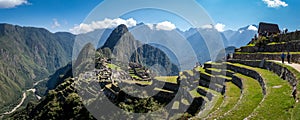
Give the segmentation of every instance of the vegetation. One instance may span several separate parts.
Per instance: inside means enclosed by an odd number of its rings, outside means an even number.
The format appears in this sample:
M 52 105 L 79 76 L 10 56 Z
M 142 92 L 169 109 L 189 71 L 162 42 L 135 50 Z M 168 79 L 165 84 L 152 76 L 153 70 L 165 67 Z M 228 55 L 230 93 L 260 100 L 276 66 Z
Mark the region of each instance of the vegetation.
M 158 76 L 160 77 L 155 77 L 155 79 L 160 81 L 172 83 L 177 83 L 177 80 L 178 76 Z
M 237 52 L 234 54 L 267 54 L 265 55 L 270 54 L 278 54 L 279 56 L 283 53 L 281 52 L 257 52 L 253 53 L 243 52 Z M 300 54 L 300 52 L 290 52 L 291 55 L 296 54 Z
M 242 97 L 241 98 L 234 108 L 224 115 L 221 119 L 243 119 L 250 115 L 258 105 L 259 105 L 263 98 L 262 89 L 258 82 L 255 80 L 249 77 L 239 74 L 234 74 L 238 77 L 242 79 L 243 85 Z
M 295 102 L 292 97 L 291 94 L 292 90 L 289 85 L 288 82 L 283 80 L 278 76 L 271 72 L 267 70 L 256 68 L 254 68 L 247 66 L 239 64 L 231 64 L 236 66 L 243 67 L 249 69 L 254 70 L 261 74 L 265 82 L 267 88 L 266 89 L 267 92 L 264 99 L 257 109 L 256 108 L 251 117 L 253 119 L 291 119 L 291 111 L 293 106 Z
M 227 112 L 234 108 L 234 107 L 238 102 L 240 99 L 241 93 L 241 89 L 240 89 L 235 85 L 231 82 L 226 82 L 226 92 L 224 98 L 225 99 L 220 99 L 218 103 L 216 104 L 220 104 L 218 108 L 216 110 L 215 108 L 213 113 L 209 115 L 208 119 L 213 119 L 213 120 L 218 118 L 222 116 Z
M 298 102 L 297 104 L 296 102 L 292 111 L 292 115 L 291 119 L 296 119 L 294 120 L 299 119 L 300 119 L 300 115 L 299 117 L 300 111 L 300 103 Z M 294 74 L 296 78 L 296 80 L 299 81 L 300 79 L 300 72 L 299 72 L 295 69 L 290 66 L 283 64 L 275 63 L 282 66 L 286 68 Z M 297 89 L 298 90 L 296 91 L 300 91 L 300 83 L 298 82 Z M 297 94 L 298 98 L 297 99 L 299 98 L 300 93 L 298 92 Z
M 75 36 L 71 34 L 67 33 L 61 33 L 53 34 L 48 31 L 44 29 L 28 27 L 23 27 L 6 24 L 0 24 L 0 77 L 1 81 L 0 90 L 0 112 L 5 112 L 12 105 L 17 103 L 21 96 L 23 91 L 27 89 L 32 87 L 34 82 L 47 78 L 50 74 L 55 72 L 59 68 L 67 64 L 71 60 L 72 44 L 74 41 Z M 45 87 L 40 88 L 45 90 Z

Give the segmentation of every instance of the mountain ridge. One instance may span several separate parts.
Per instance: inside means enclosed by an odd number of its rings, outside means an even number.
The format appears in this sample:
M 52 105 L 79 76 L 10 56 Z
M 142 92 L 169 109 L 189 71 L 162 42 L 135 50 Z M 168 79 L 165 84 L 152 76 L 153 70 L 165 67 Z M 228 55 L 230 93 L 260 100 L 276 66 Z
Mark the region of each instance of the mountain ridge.
M 21 95 L 21 91 L 22 91 L 33 86 L 33 83 L 42 79 L 46 78 L 57 69 L 67 64 L 71 59 L 72 45 L 65 45 L 68 44 L 72 44 L 75 36 L 71 34 L 61 33 L 54 34 L 43 28 L 26 27 L 22 27 L 17 25 L 5 24 L 0 24 L 0 76 L 2 84 L 0 87 L 0 106 L 5 109 L 15 102 Z

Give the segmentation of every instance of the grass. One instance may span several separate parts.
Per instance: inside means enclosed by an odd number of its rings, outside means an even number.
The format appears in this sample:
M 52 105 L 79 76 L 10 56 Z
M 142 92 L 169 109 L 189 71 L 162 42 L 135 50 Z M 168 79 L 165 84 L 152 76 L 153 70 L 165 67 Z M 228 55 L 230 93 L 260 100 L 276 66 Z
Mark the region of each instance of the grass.
M 282 66 L 286 68 L 294 74 L 298 82 L 297 89 L 297 91 L 300 91 L 300 84 L 299 82 L 300 78 L 300 74 L 297 70 L 292 67 L 285 64 L 281 64 L 279 63 L 273 62 L 274 63 Z M 299 120 L 300 118 L 300 103 L 298 102 L 299 103 L 295 103 L 294 108 L 292 112 L 292 119 Z M 299 99 L 300 93 L 297 94 L 297 95 Z M 273 61 L 269 61 L 271 62 Z
M 208 68 L 206 69 L 214 72 L 221 72 L 223 70 L 220 69 L 212 68 Z
M 189 92 L 193 98 L 197 98 L 201 97 L 206 101 L 210 101 L 204 96 L 200 95 L 197 91 L 197 89 L 195 89 Z
M 107 64 L 107 67 L 113 70 L 117 70 L 118 71 L 122 69 L 116 65 L 112 64 Z
M 264 101 L 260 104 L 258 108 L 256 108 L 252 115 L 251 119 L 291 119 L 291 114 L 292 108 L 295 102 L 294 101 L 291 95 L 292 90 L 288 82 L 283 80 L 278 76 L 274 73 L 270 72 L 270 71 L 258 68 L 255 68 L 239 64 L 231 64 L 233 65 L 257 71 L 263 78 L 265 82 L 266 86 L 266 93 Z M 282 86 L 279 88 L 274 88 L 274 86 Z M 232 63 L 227 63 L 230 64 Z
M 179 109 L 180 102 L 179 101 L 175 101 L 173 104 L 172 109 Z
M 239 100 L 240 99 L 241 91 L 238 87 L 231 82 L 226 82 L 226 87 L 225 98 L 221 99 L 220 98 L 218 102 L 216 103 L 219 104 L 220 104 L 218 108 L 213 109 L 214 112 L 211 114 L 210 115 L 207 119 L 212 119 L 212 120 L 216 119 L 221 116 L 223 115 L 234 107 Z
M 159 88 L 155 88 L 154 90 L 156 91 L 160 91 L 169 93 L 173 93 L 175 92 L 171 91 Z
M 221 119 L 243 119 L 250 115 L 263 99 L 262 89 L 260 85 L 257 81 L 252 78 L 245 76 L 241 74 L 234 74 L 238 77 L 242 79 L 243 85 L 243 91 L 242 96 L 239 101 L 234 108 L 222 117 Z M 226 110 L 233 107 L 233 103 L 230 103 L 227 109 L 224 110 Z M 232 99 L 236 102 L 237 97 Z
M 157 79 L 155 80 L 166 82 L 173 83 L 177 84 L 177 80 L 178 76 L 159 76 L 154 78 Z
M 233 78 L 222 75 L 216 75 L 216 77 L 219 77 L 224 79 L 231 80 Z
M 219 93 L 215 93 L 214 96 L 211 101 L 210 101 L 206 103 L 204 108 L 200 113 L 198 116 L 195 117 L 200 118 L 204 118 L 209 115 L 212 111 L 216 110 L 221 104 L 222 102 L 220 101 L 223 101 L 223 96 Z
M 287 42 L 272 42 L 267 44 L 268 45 L 274 45 L 281 44 L 285 44 Z
M 136 84 L 147 85 L 151 85 L 152 83 L 153 82 L 143 81 L 129 80 L 125 80 L 122 82 L 125 82 L 129 84 Z
M 283 53 L 281 52 L 257 52 L 253 53 L 245 52 L 235 52 L 235 54 L 276 54 L 280 55 Z M 291 55 L 296 54 L 300 54 L 300 52 L 290 52 Z M 286 52 L 285 53 L 286 55 Z
M 255 46 L 255 44 L 248 44 L 247 46 L 251 47 Z

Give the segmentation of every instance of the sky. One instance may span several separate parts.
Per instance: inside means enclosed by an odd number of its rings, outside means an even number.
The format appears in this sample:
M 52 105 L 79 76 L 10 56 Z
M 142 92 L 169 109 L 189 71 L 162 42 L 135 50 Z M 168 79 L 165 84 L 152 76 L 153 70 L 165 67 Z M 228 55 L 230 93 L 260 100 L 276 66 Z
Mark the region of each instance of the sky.
M 286 28 L 293 30 L 300 29 L 300 6 L 300 0 L 196 0 L 192 2 L 185 2 L 189 0 L 132 0 L 134 2 L 127 2 L 130 0 L 108 0 L 102 1 L 104 0 L 0 0 L 0 23 L 6 23 L 24 26 L 42 27 L 54 32 L 60 31 L 71 32 L 75 34 L 83 33 L 91 31 L 101 28 L 112 28 L 121 23 L 129 26 L 136 26 L 137 24 L 142 22 L 148 25 L 154 29 L 171 30 L 177 28 L 183 30 L 187 30 L 191 27 L 214 27 L 220 31 L 229 30 L 236 30 L 242 27 L 253 24 L 257 24 L 260 22 L 267 22 L 279 24 L 281 29 Z M 211 25 L 198 24 L 196 25 L 191 23 L 198 23 L 196 22 L 188 20 L 198 17 L 200 19 L 205 12 L 212 21 Z M 166 9 L 159 9 L 147 8 L 147 4 L 162 6 Z M 145 6 L 133 11 L 124 11 L 132 7 L 136 7 L 138 6 Z M 196 10 L 194 3 L 201 7 Z M 175 13 L 167 10 L 169 9 L 174 9 Z M 123 14 L 118 16 L 117 13 L 122 13 L 123 9 Z M 115 1 L 110 3 L 104 3 L 108 1 Z M 181 11 L 184 16 L 179 14 Z

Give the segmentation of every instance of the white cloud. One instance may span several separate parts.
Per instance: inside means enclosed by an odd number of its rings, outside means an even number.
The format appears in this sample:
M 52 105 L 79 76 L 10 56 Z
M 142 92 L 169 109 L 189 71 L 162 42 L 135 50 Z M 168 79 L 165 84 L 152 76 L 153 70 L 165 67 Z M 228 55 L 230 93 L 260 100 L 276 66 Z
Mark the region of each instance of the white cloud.
M 248 28 L 248 30 L 258 31 L 258 28 L 252 25 L 251 24 Z
M 56 28 L 61 26 L 57 19 L 53 19 L 53 21 L 52 28 Z
M 216 30 L 220 32 L 224 32 L 225 30 L 225 25 L 220 23 L 218 23 L 214 26 Z
M 176 29 L 176 26 L 172 23 L 168 21 L 164 21 L 164 22 L 159 23 L 156 25 L 156 29 L 159 30 L 163 30 L 170 31 Z
M 150 23 L 146 24 L 149 28 L 153 30 L 155 27 L 153 24 L 148 24 Z
M 206 29 L 211 29 L 215 27 L 211 24 L 207 24 L 209 25 L 205 25 L 201 26 L 201 28 Z
M 275 8 L 282 7 L 280 6 L 285 7 L 289 6 L 288 5 L 286 2 L 279 0 L 263 0 L 264 3 L 268 5 L 268 7 Z
M 114 19 L 110 19 L 106 18 L 102 21 L 94 21 L 89 24 L 81 23 L 80 25 L 76 25 L 75 27 L 70 29 L 70 33 L 71 32 L 75 34 L 78 34 L 90 32 L 95 30 L 98 29 L 114 28 L 121 24 L 125 24 L 127 27 L 131 27 L 136 26 L 137 22 L 137 21 L 132 18 L 125 20 L 120 18 Z
M 0 0 L 0 8 L 11 8 L 24 4 L 28 4 L 28 1 L 26 0 Z

